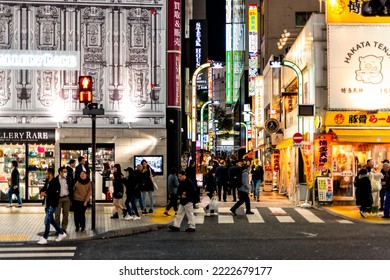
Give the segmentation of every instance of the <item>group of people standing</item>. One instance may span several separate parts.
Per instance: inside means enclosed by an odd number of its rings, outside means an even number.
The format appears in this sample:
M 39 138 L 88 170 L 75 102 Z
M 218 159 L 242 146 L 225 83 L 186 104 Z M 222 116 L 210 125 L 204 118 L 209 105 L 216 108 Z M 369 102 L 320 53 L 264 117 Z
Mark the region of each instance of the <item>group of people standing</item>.
M 367 217 L 369 213 L 380 215 L 383 210 L 383 218 L 390 218 L 390 167 L 389 160 L 382 161 L 383 165 L 381 170 L 375 170 L 373 159 L 368 159 L 364 167 L 360 169 L 355 180 L 356 194 L 356 205 L 359 206 L 359 212 L 362 218 Z
M 113 168 L 113 194 L 114 214 L 110 217 L 113 219 L 118 219 L 120 214 L 122 215 L 125 220 L 139 220 L 140 216 L 137 207 L 138 202 L 142 214 L 154 213 L 154 208 L 153 193 L 155 187 L 153 181 L 153 177 L 155 176 L 155 172 L 149 165 L 146 160 L 142 160 L 141 163 L 136 166 L 136 170 L 130 167 L 124 169 L 125 174 L 122 173 L 122 169 L 120 164 L 115 164 Z M 146 198 L 147 194 L 149 198 L 149 210 L 146 209 Z M 125 207 L 121 202 L 122 197 L 126 194 Z
M 85 213 L 87 208 L 92 194 L 92 183 L 88 175 L 89 171 L 84 157 L 80 156 L 78 159 L 79 164 L 76 167 L 76 162 L 73 158 L 68 162 L 68 166 L 60 167 L 56 177 L 54 168 L 48 168 L 45 173 L 46 178 L 44 186 L 40 191 L 40 195 L 43 199 L 42 203 L 45 207 L 45 217 L 44 221 L 45 229 L 43 234 L 40 238 L 37 243 L 43 245 L 48 243 L 50 224 L 54 227 L 58 235 L 56 241 L 58 242 L 64 239 L 67 235 L 67 230 L 69 214 L 72 206 L 74 214 L 75 231 L 86 232 L 85 222 L 86 224 Z M 62 222 L 60 220 L 62 213 Z

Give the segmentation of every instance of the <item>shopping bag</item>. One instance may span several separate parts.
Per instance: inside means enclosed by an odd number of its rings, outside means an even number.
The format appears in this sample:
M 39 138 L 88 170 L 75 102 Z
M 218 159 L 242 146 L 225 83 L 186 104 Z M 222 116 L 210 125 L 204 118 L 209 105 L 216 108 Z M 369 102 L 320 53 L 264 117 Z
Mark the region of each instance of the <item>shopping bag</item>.
M 153 184 L 155 190 L 158 190 L 159 189 L 157 184 L 156 183 L 151 176 L 151 180 Z
M 209 196 L 205 195 L 207 196 L 203 196 L 199 204 L 199 207 L 204 208 L 205 208 L 209 205 L 210 201 L 210 200 Z
M 215 196 L 210 200 L 209 209 L 212 210 L 218 210 L 218 201 Z

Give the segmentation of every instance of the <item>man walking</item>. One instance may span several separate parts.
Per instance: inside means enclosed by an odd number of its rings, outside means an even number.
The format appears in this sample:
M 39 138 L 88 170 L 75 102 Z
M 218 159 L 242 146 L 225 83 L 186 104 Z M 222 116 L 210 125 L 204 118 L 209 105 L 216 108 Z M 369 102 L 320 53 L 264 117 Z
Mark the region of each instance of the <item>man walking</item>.
M 169 226 L 170 231 L 180 231 L 180 226 L 185 214 L 188 220 L 189 226 L 185 231 L 188 232 L 195 232 L 195 220 L 193 204 L 196 195 L 195 188 L 194 184 L 186 177 L 186 173 L 183 171 L 179 171 L 178 178 L 180 182 L 177 193 L 180 200 L 179 208 L 178 209 L 177 214 L 174 219 L 174 224 Z
M 43 236 L 39 239 L 37 243 L 41 245 L 47 244 L 47 240 L 49 235 L 50 225 L 53 225 L 58 235 L 56 241 L 58 242 L 64 239 L 67 235 L 55 221 L 54 216 L 53 216 L 55 212 L 58 205 L 59 200 L 60 188 L 58 181 L 54 180 L 54 168 L 48 168 L 46 172 L 46 181 L 44 187 L 41 189 L 40 194 L 44 199 L 43 203 L 45 206 L 45 218 L 44 222 L 45 226 L 45 230 Z
M 218 200 L 221 201 L 221 195 L 225 203 L 227 201 L 228 181 L 229 176 L 228 172 L 228 168 L 226 167 L 225 162 L 226 161 L 222 160 L 221 159 L 220 166 L 217 167 L 215 174 L 217 184 L 218 188 Z M 223 190 L 223 194 L 222 196 L 222 192 Z
M 254 214 L 251 210 L 249 195 L 250 188 L 249 177 L 249 176 L 250 164 L 246 165 L 244 170 L 242 173 L 242 178 L 241 185 L 238 190 L 239 201 L 233 206 L 230 210 L 235 217 L 236 214 L 237 216 L 236 211 L 244 202 L 245 204 L 246 210 L 246 214 Z
M 73 181 L 67 174 L 67 167 L 61 167 L 58 169 L 59 175 L 55 179 L 60 186 L 59 201 L 58 206 L 55 212 L 55 220 L 57 224 L 62 225 L 62 230 L 66 233 L 68 222 L 68 218 L 71 205 L 71 198 L 73 198 Z M 62 223 L 60 222 L 61 210 L 63 215 L 62 219 Z

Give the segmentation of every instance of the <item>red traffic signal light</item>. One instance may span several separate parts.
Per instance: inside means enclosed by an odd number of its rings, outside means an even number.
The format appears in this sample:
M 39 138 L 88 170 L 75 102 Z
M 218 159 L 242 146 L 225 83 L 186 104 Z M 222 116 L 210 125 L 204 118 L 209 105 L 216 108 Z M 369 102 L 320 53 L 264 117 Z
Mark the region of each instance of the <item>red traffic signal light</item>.
M 79 102 L 87 104 L 92 102 L 93 93 L 92 92 L 92 76 L 79 76 L 78 93 L 79 91 Z

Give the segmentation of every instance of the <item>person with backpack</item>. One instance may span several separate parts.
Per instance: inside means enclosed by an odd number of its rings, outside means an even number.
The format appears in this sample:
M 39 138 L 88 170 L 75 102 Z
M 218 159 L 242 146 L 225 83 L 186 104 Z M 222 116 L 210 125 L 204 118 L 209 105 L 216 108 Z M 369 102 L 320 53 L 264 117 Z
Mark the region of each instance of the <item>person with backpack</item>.
M 180 231 L 180 226 L 185 215 L 187 216 L 189 227 L 184 231 L 189 232 L 195 232 L 195 222 L 194 209 L 193 205 L 196 198 L 196 192 L 195 187 L 192 181 L 187 178 L 185 170 L 178 173 L 178 178 L 180 182 L 177 192 L 180 202 L 178 210 L 176 215 L 174 219 L 174 224 L 169 226 L 170 231 L 176 231 L 176 232 Z
M 248 163 L 248 165 L 246 165 L 244 171 L 242 172 L 241 185 L 238 190 L 239 201 L 233 206 L 230 210 L 235 217 L 237 215 L 236 211 L 244 202 L 245 204 L 246 210 L 246 214 L 255 214 L 251 210 L 249 195 L 250 190 L 251 188 L 249 180 L 249 172 L 251 167 Z

